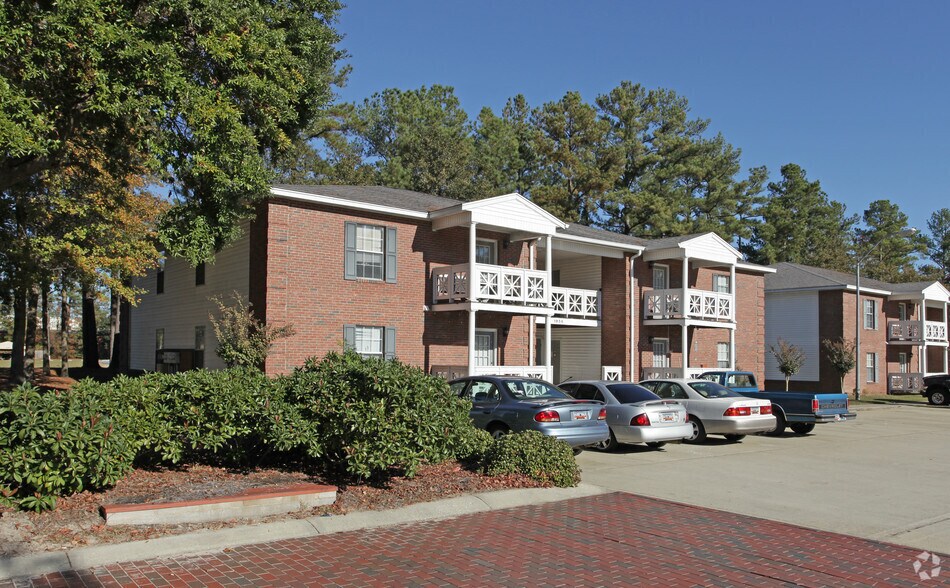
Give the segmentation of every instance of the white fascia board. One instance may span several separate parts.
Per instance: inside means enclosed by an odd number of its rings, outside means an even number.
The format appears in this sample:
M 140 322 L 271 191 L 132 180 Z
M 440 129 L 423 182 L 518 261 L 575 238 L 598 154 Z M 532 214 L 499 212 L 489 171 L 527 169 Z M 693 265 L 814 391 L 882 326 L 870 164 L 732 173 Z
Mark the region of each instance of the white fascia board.
M 821 291 L 833 291 L 840 290 L 853 292 L 856 288 L 852 285 L 830 285 L 826 286 L 818 286 L 800 287 L 773 289 L 766 288 L 765 294 L 778 293 L 794 292 Z M 875 294 L 887 296 L 891 296 L 891 292 L 869 288 L 862 286 L 861 289 L 862 294 Z
M 777 273 L 777 269 L 750 263 L 737 262 L 735 266 L 737 270 L 742 270 L 755 272 L 764 274 L 769 273 Z
M 861 286 L 861 292 L 862 294 L 866 293 L 875 294 L 886 296 L 893 296 L 891 291 L 882 290 Z M 856 286 L 849 284 L 844 289 L 848 291 L 856 291 Z
M 270 193 L 274 196 L 282 197 L 300 201 L 323 204 L 331 206 L 377 213 L 407 218 L 420 219 L 429 219 L 429 213 L 362 202 L 341 198 L 322 195 L 311 194 L 278 188 L 271 188 Z
M 587 244 L 595 245 L 612 249 L 618 249 L 626 251 L 641 253 L 645 250 L 645 246 L 630 244 L 626 244 L 577 236 L 561 234 L 553 235 L 553 240 L 558 241 L 556 240 L 570 241 Z

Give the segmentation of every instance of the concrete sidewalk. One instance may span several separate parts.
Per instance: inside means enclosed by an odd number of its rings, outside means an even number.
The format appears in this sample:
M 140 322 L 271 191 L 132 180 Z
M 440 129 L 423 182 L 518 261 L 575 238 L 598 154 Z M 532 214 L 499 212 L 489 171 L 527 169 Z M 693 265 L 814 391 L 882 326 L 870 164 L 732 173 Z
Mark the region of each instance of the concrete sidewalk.
M 408 523 L 436 520 L 527 505 L 541 504 L 601 494 L 608 490 L 588 484 L 583 484 L 573 488 L 513 489 L 467 495 L 382 511 L 364 511 L 335 516 L 322 516 L 196 532 L 118 544 L 105 544 L 56 552 L 49 552 L 12 557 L 0 558 L 0 580 L 74 570 L 79 570 L 116 563 L 208 553 L 244 545 L 319 536 L 347 531 L 376 528 Z

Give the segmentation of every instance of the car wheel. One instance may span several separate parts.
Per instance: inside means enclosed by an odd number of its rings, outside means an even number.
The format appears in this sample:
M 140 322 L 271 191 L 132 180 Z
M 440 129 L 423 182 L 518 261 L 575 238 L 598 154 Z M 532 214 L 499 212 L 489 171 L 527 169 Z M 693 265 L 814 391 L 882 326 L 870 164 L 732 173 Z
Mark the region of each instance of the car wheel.
M 946 405 L 950 401 L 950 397 L 948 397 L 947 390 L 944 388 L 935 387 L 928 391 L 928 400 L 931 405 Z
M 611 430 L 607 439 L 593 446 L 598 450 L 608 452 L 614 451 L 618 447 L 618 443 L 614 434 Z
M 649 442 L 645 444 L 650 448 L 657 449 L 661 448 L 666 445 L 666 442 Z
M 703 442 L 706 438 L 706 432 L 704 426 L 700 420 L 693 415 L 689 415 L 689 421 L 693 429 L 692 435 L 685 440 L 689 442 L 696 443 Z
M 730 441 L 737 442 L 745 438 L 745 435 L 741 434 L 726 434 L 724 435 L 725 439 L 726 439 Z
M 813 423 L 794 423 L 789 426 L 793 432 L 798 435 L 804 435 L 809 433 L 814 430 L 815 424 Z
M 493 439 L 499 439 L 504 436 L 510 433 L 510 429 L 503 425 L 494 425 L 488 429 L 489 434 L 491 435 Z
M 780 436 L 783 434 L 787 424 L 783 411 L 777 410 L 772 413 L 776 420 L 775 428 L 765 434 L 772 436 Z

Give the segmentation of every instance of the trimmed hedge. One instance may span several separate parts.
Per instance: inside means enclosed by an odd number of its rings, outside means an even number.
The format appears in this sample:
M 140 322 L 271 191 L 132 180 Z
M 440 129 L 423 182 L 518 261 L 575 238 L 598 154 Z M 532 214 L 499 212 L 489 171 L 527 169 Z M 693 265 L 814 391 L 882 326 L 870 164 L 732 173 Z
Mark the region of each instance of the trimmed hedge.
M 540 482 L 562 487 L 576 486 L 580 480 L 580 472 L 575 460 L 572 448 L 564 442 L 536 431 L 525 431 L 503 436 L 489 447 L 484 458 L 484 472 L 489 475 L 512 474 L 524 474 Z
M 72 494 L 87 489 L 98 489 L 111 486 L 131 471 L 136 446 L 129 433 L 113 421 L 96 399 L 69 393 L 45 393 L 27 384 L 8 392 L 0 393 L 0 499 L 24 509 L 41 510 L 54 508 L 56 496 Z

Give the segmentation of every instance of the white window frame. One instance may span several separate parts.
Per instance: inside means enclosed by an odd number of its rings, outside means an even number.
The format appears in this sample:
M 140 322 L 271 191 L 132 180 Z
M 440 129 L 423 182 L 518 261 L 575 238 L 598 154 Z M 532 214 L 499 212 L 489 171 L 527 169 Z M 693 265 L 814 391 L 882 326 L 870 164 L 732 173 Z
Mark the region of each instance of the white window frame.
M 898 355 L 899 369 L 899 373 L 904 374 L 909 373 L 910 363 L 909 358 L 909 354 L 906 352 L 899 352 Z
M 481 263 L 491 265 L 498 265 L 498 240 L 484 239 L 478 238 L 480 239 L 476 239 L 476 263 Z M 488 246 L 490 253 L 490 261 L 482 261 L 478 259 L 478 246 Z
M 365 325 L 355 325 L 354 334 L 354 350 L 363 357 L 375 357 L 380 358 L 384 357 L 385 349 L 385 328 L 381 326 Z M 361 349 L 361 343 L 365 342 L 367 334 L 370 334 L 370 343 L 375 343 L 377 339 L 371 335 L 371 333 L 378 333 L 378 352 L 374 351 L 365 351 Z
M 671 362 L 669 340 L 668 338 L 663 338 L 655 337 L 651 343 L 652 353 L 652 367 L 659 368 L 671 368 Z M 657 354 L 657 344 L 662 344 L 665 349 L 665 354 Z
M 363 279 L 381 281 L 385 279 L 386 261 L 386 226 L 360 223 L 356 223 L 356 278 Z M 364 275 L 361 270 L 365 271 L 367 265 L 366 256 L 370 256 L 374 259 L 378 258 L 379 275 Z M 378 250 L 365 248 L 367 243 L 367 238 L 366 234 L 367 230 L 378 233 Z M 375 235 L 372 239 L 373 244 L 376 245 Z M 360 248 L 362 243 L 364 248 Z
M 866 352 L 866 381 L 869 383 L 874 383 L 878 382 L 878 368 L 877 353 L 871 352 Z
M 660 264 L 654 263 L 652 269 L 653 289 L 659 290 L 670 289 L 670 275 L 669 266 L 665 264 Z M 665 283 L 662 288 L 657 286 L 657 274 L 658 270 L 662 270 L 664 277 Z
M 863 304 L 863 321 L 865 330 L 877 330 L 877 300 L 864 298 L 862 302 Z
M 713 291 L 717 293 L 731 294 L 732 293 L 730 281 L 730 276 L 726 274 L 713 274 Z
M 730 346 L 729 342 L 717 342 L 717 368 L 731 368 L 731 359 Z

